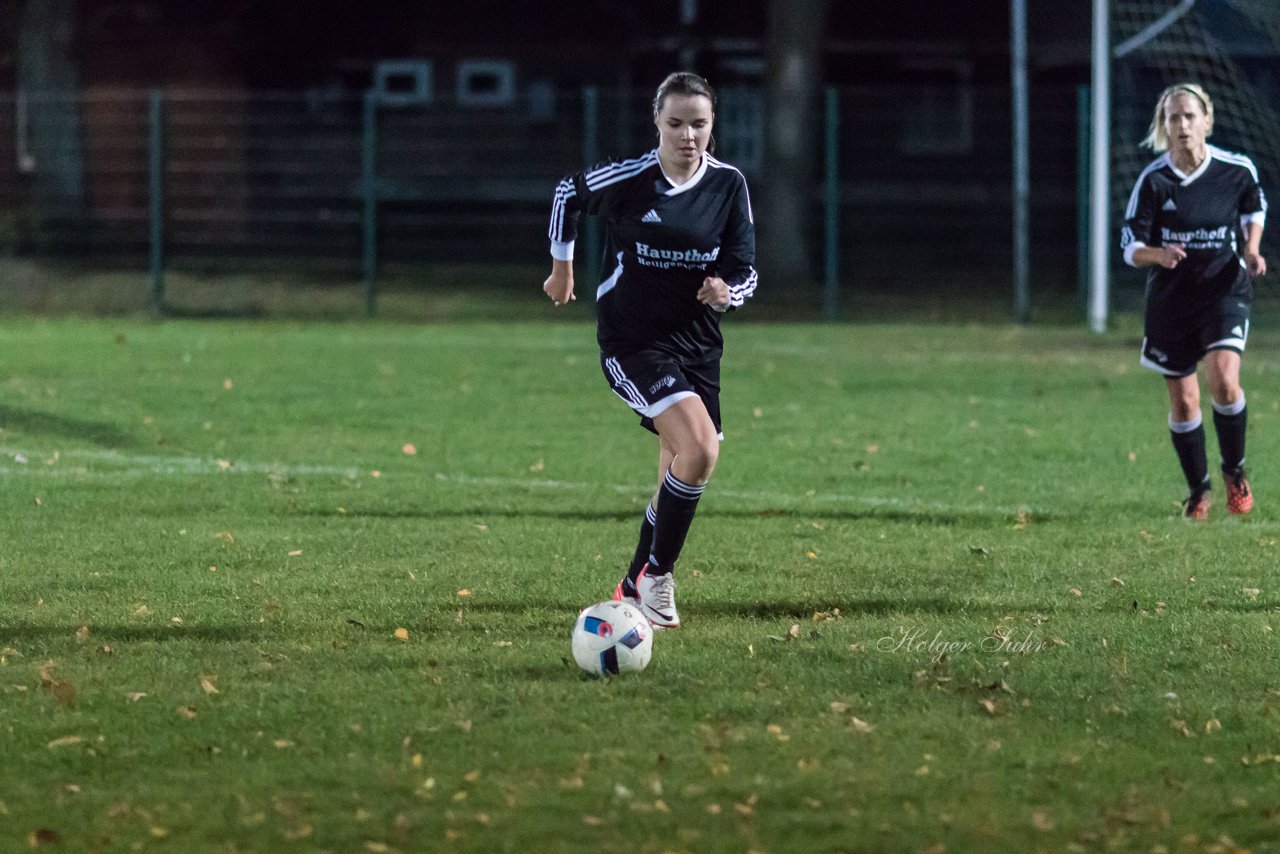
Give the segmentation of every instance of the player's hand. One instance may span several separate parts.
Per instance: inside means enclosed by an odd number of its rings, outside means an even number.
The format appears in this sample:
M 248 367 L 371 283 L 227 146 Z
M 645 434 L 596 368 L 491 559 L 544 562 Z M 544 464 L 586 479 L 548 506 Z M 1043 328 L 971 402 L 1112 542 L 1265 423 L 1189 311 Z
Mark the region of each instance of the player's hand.
M 1169 269 L 1173 269 L 1177 267 L 1180 261 L 1186 258 L 1186 253 L 1182 244 L 1170 244 L 1160 248 L 1160 256 L 1157 262 L 1159 266 Z
M 730 301 L 729 287 L 721 278 L 714 276 L 707 276 L 697 294 L 697 300 L 703 304 L 714 307 L 726 307 Z
M 543 287 L 544 291 L 557 307 L 565 304 L 570 301 L 576 300 L 574 293 L 574 283 L 572 273 L 565 273 L 554 269 L 552 273 L 545 281 Z
M 1255 277 L 1260 277 L 1265 275 L 1267 270 L 1266 262 L 1264 257 L 1256 253 L 1246 252 L 1244 258 L 1248 272 Z

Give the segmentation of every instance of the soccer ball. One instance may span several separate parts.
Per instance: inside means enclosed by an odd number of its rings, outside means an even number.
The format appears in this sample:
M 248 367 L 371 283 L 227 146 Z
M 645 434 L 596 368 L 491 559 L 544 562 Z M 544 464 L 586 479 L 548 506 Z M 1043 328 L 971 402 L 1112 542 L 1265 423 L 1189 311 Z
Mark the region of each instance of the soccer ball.
M 592 675 L 614 675 L 626 672 L 639 672 L 647 666 L 651 657 L 653 630 L 648 621 L 635 606 L 619 601 L 604 601 L 583 609 L 579 614 L 572 633 L 572 650 L 575 661 L 583 670 Z

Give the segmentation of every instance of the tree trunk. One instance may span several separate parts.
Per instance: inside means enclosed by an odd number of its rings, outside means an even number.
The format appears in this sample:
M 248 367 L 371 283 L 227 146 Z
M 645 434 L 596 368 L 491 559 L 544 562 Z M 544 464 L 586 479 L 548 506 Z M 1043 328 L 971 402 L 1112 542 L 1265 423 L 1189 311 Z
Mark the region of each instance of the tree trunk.
M 804 284 L 814 281 L 814 199 L 823 126 L 818 94 L 821 84 L 822 37 L 829 0 L 769 0 L 766 46 L 768 73 L 767 77 L 765 143 L 766 168 L 761 197 L 763 214 L 758 223 L 761 267 L 771 281 Z
M 18 30 L 19 56 L 17 71 L 17 91 L 25 103 L 26 125 L 22 168 L 33 176 L 33 197 L 37 222 L 78 226 L 86 214 L 79 80 L 75 51 L 75 34 L 78 12 L 76 0 L 25 0 L 19 7 L 21 17 Z

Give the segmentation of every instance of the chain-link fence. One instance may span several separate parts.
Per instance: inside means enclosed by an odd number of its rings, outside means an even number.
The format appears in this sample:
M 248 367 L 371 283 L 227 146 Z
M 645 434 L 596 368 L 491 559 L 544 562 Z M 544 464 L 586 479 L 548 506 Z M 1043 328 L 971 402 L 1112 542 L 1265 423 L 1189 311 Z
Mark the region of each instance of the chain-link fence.
M 146 267 L 149 258 L 170 268 L 197 265 L 206 270 L 256 263 L 290 269 L 324 267 L 368 275 L 376 265 L 483 262 L 540 263 L 547 259 L 546 225 L 553 188 L 560 177 L 606 157 L 634 156 L 655 144 L 647 93 L 588 89 L 529 97 L 513 108 L 475 108 L 440 97 L 416 106 L 384 107 L 351 93 L 299 92 L 95 91 L 76 100 L 0 95 L 0 252 Z M 817 110 L 803 131 L 813 139 L 813 269 L 833 252 L 846 307 L 853 307 L 861 290 L 900 291 L 931 284 L 987 282 L 993 289 L 1009 288 L 1012 233 L 1009 95 L 1005 85 L 947 87 L 842 88 L 834 99 L 838 117 Z M 1038 89 L 1032 117 L 1033 275 L 1038 287 L 1074 290 L 1078 264 L 1079 132 L 1076 88 L 1066 84 Z M 761 236 L 769 229 L 770 170 L 764 147 L 763 97 L 744 87 L 722 91 L 717 127 L 718 157 L 740 166 L 750 179 Z M 834 117 L 838 184 L 824 181 L 824 129 Z M 835 192 L 838 223 L 833 240 L 822 238 L 823 198 Z

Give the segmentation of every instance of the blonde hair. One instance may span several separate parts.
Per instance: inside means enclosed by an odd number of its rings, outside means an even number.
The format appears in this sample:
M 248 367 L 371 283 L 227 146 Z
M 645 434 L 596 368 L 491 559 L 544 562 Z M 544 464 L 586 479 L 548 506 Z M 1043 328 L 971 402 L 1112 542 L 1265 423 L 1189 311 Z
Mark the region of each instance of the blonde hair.
M 1154 151 L 1161 152 L 1168 150 L 1170 141 L 1165 125 L 1167 100 L 1173 96 L 1183 94 L 1191 95 L 1199 101 L 1208 120 L 1209 126 L 1206 136 L 1211 135 L 1214 116 L 1214 110 L 1212 100 L 1204 89 L 1197 83 L 1182 82 L 1170 86 L 1163 91 L 1158 99 L 1151 125 L 1147 136 L 1141 144 Z

